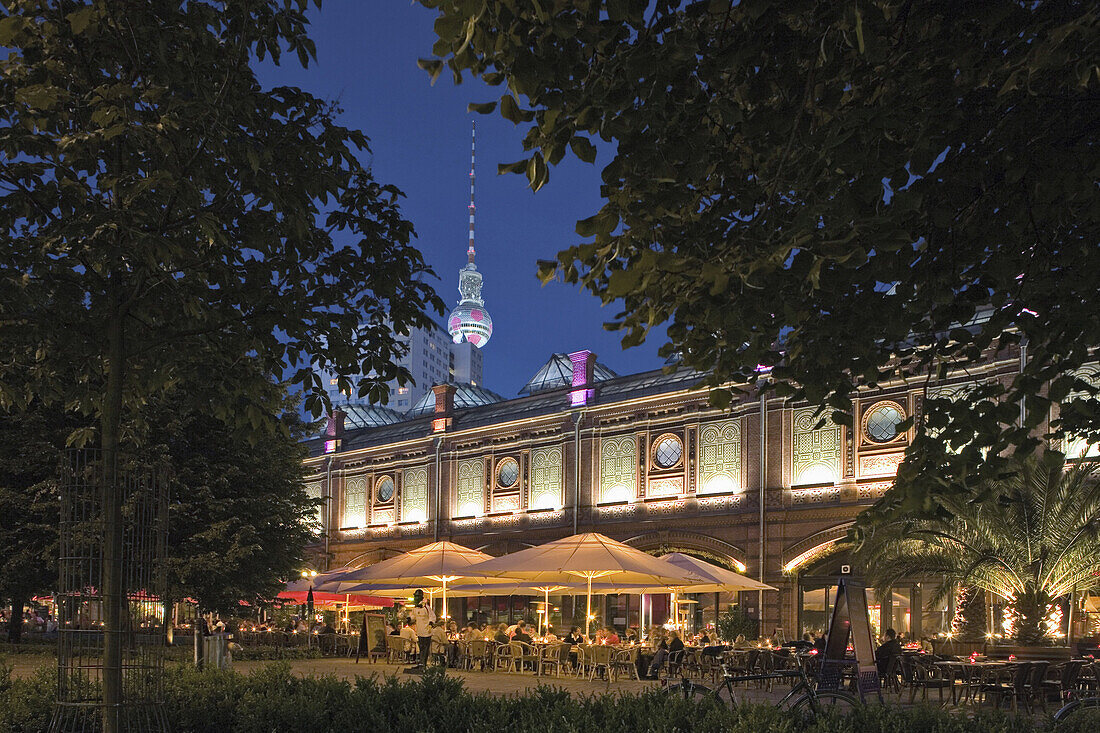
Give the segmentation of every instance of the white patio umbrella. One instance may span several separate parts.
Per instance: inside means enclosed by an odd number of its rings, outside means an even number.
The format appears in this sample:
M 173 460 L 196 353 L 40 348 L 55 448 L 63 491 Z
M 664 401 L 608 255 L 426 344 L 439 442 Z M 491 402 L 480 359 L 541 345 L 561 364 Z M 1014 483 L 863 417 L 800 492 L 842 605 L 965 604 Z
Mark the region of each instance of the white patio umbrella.
M 330 579 L 337 584 L 339 592 L 354 592 L 352 588 L 382 592 L 388 584 L 399 595 L 408 590 L 423 586 L 428 587 L 437 584 L 441 588 L 443 608 L 443 618 L 447 618 L 447 608 L 446 604 L 448 583 L 463 578 L 469 578 L 474 582 L 488 582 L 495 583 L 501 581 L 481 581 L 476 577 L 471 577 L 467 571 L 469 567 L 493 558 L 489 555 L 448 541 L 438 541 L 366 567 L 348 571 Z
M 469 568 L 466 576 L 501 577 L 532 581 L 532 585 L 568 584 L 576 578 L 583 578 L 587 584 L 585 631 L 587 636 L 591 618 L 592 579 L 613 577 L 617 583 L 675 586 L 706 582 L 704 578 L 598 533 L 584 533 L 560 539 L 483 562 Z

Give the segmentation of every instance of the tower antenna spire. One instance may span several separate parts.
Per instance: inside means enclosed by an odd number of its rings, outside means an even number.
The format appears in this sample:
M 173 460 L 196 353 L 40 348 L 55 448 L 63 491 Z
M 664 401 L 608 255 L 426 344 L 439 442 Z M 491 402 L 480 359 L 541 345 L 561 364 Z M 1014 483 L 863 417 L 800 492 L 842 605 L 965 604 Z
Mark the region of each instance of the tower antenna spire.
M 474 238 L 475 240 L 475 173 L 476 131 L 476 121 L 472 121 L 471 149 L 470 180 L 469 226 L 469 240 L 467 254 L 469 263 L 474 263 L 475 255 Z

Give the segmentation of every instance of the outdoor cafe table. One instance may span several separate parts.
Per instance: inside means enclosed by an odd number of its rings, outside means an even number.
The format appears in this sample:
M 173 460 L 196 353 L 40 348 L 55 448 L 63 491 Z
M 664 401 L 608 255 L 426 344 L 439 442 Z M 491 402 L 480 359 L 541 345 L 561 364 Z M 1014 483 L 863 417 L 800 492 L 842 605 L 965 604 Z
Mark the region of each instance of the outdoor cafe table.
M 1009 666 L 1013 663 L 1006 660 L 967 660 L 947 660 L 934 662 L 934 665 L 947 675 L 951 682 L 952 704 L 956 704 L 958 700 L 958 686 L 963 688 L 963 701 L 970 700 L 976 691 L 976 687 L 981 683 L 986 673 Z

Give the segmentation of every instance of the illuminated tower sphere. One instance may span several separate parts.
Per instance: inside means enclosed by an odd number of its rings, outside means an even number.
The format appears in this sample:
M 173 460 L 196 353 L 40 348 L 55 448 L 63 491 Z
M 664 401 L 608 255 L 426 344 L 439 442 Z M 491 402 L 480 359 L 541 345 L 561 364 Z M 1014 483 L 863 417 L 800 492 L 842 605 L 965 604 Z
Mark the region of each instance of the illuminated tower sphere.
M 447 324 L 448 331 L 456 344 L 466 341 L 482 349 L 491 337 L 493 329 L 492 320 L 484 305 L 484 301 L 481 296 L 483 278 L 475 266 L 474 231 L 475 214 L 474 193 L 474 162 L 475 156 L 474 137 L 472 137 L 471 155 L 470 185 L 468 262 L 459 272 L 459 284 L 458 289 L 461 297 L 457 305 L 448 317 Z

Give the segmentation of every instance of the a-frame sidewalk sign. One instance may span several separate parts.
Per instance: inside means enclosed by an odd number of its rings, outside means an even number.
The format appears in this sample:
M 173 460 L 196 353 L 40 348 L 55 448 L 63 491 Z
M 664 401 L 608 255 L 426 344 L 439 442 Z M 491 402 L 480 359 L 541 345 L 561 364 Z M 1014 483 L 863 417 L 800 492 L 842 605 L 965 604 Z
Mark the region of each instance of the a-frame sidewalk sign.
M 861 700 L 866 701 L 870 695 L 881 700 L 881 688 L 869 622 L 866 589 L 863 584 L 841 576 L 838 582 L 831 623 L 827 633 L 824 657 L 821 662 L 819 690 L 840 689 L 844 669 L 854 666 L 856 670 L 856 684 Z M 850 639 L 854 652 L 854 660 L 846 656 Z

